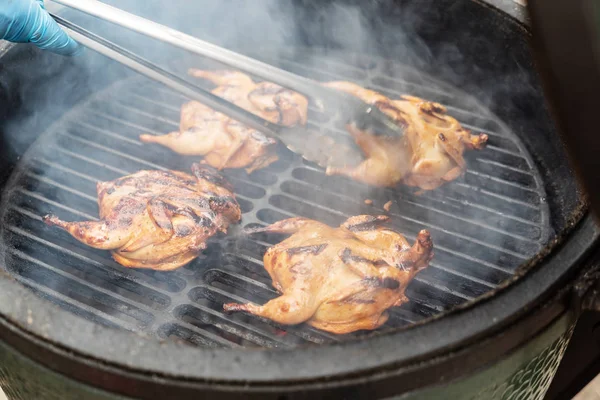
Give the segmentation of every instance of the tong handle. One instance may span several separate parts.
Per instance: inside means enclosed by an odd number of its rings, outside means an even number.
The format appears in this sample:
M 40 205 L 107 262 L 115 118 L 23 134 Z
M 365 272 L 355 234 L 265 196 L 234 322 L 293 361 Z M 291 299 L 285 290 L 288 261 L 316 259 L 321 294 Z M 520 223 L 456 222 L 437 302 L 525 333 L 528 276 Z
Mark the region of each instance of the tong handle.
M 205 105 L 230 117 L 250 127 L 260 131 L 270 136 L 277 138 L 281 128 L 277 125 L 265 120 L 234 104 L 157 66 L 149 61 L 125 49 L 54 14 L 49 13 L 57 22 L 66 29 L 73 39 L 85 46 L 138 72 L 153 80 L 157 81 L 190 98 L 200 101 Z

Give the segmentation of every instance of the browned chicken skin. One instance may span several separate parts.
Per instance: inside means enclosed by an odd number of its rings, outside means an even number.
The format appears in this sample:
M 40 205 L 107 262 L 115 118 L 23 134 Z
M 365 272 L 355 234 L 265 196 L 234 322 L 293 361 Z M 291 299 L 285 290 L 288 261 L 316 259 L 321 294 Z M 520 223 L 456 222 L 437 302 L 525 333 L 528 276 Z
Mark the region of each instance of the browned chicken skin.
M 245 168 L 248 173 L 267 166 L 278 159 L 275 150 L 276 141 L 253 129 L 249 128 L 221 113 L 215 111 L 196 101 L 192 101 L 183 105 L 181 112 L 180 130 L 160 136 L 145 134 L 140 136 L 140 140 L 147 143 L 156 143 L 167 147 L 180 154 L 205 156 L 203 162 L 218 169 L 229 168 Z M 189 72 L 192 76 L 206 79 L 218 86 L 211 92 L 271 122 L 289 126 L 306 123 L 308 102 L 304 96 L 269 82 L 254 83 L 248 75 L 233 71 L 206 71 L 192 68 Z
M 195 101 L 191 101 L 183 105 L 181 111 L 180 130 L 161 136 L 157 136 L 148 134 L 140 135 L 140 141 L 147 143 L 156 143 L 169 148 L 177 153 L 185 155 L 199 155 L 204 157 L 202 162 L 220 170 L 224 168 L 246 168 L 248 173 L 267 166 L 278 159 L 275 150 L 276 141 L 253 129 L 249 128 L 238 122 Z
M 226 303 L 223 308 L 228 311 L 245 311 L 284 324 L 297 324 L 305 322 L 319 329 L 339 334 L 362 330 L 373 330 L 384 324 L 388 317 L 386 310 L 393 306 L 398 306 L 407 301 L 404 292 L 408 284 L 417 273 L 428 265 L 433 256 L 433 246 L 429 233 L 424 230 L 419 233 L 412 248 L 403 236 L 380 225 L 388 217 L 363 215 L 350 218 L 338 228 L 333 228 L 319 222 L 302 218 L 294 218 L 281 221 L 255 232 L 271 232 L 292 234 L 289 238 L 270 248 L 264 256 L 264 265 L 273 281 L 273 285 L 282 295 L 262 305 Z
M 240 208 L 227 182 L 212 169 L 195 164 L 192 168 L 194 176 L 179 171 L 142 171 L 108 182 L 98 182 L 97 187 L 100 221 L 66 222 L 54 216 L 44 216 L 46 224 L 59 226 L 69 232 L 74 238 L 94 248 L 112 250 L 113 259 L 127 267 L 172 270 L 192 261 L 206 246 L 206 240 L 218 232 L 226 232 L 229 224 L 238 222 L 241 217 Z
M 307 120 L 308 100 L 303 95 L 270 82 L 255 83 L 249 76 L 240 72 L 224 70 L 220 71 L 209 71 L 197 69 L 189 69 L 189 75 L 208 80 L 218 86 L 211 92 L 233 103 L 271 122 L 285 126 L 304 125 Z
M 370 104 L 374 105 L 405 128 L 405 136 L 399 140 L 374 136 L 353 126 L 348 126 L 349 131 L 365 154 L 366 158 L 362 163 L 355 167 L 328 168 L 327 175 L 346 175 L 356 180 L 377 186 L 394 186 L 400 182 L 426 190 L 432 190 L 447 182 L 455 179 L 465 172 L 466 166 L 463 154 L 466 149 L 482 149 L 485 145 L 489 136 L 484 134 L 474 135 L 462 127 L 457 120 L 447 115 L 446 110 L 442 105 L 411 96 L 403 96 L 398 100 L 392 100 L 381 94 L 350 82 L 332 82 L 323 84 L 353 95 Z

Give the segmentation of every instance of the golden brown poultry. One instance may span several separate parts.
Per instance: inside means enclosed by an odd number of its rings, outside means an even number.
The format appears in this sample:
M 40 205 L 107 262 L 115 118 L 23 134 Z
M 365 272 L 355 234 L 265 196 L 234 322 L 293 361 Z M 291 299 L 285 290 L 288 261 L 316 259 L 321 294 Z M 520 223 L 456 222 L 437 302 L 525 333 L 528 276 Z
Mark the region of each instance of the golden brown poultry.
M 245 168 L 248 173 L 267 166 L 278 159 L 275 150 L 276 141 L 253 129 L 249 128 L 221 113 L 215 111 L 196 101 L 192 101 L 182 105 L 180 121 L 180 130 L 161 136 L 146 134 L 140 135 L 140 141 L 147 143 L 156 143 L 169 148 L 179 154 L 205 156 L 202 162 L 218 169 L 229 168 Z
M 377 186 L 394 186 L 400 182 L 410 186 L 416 186 L 423 190 L 432 190 L 449 181 L 456 179 L 467 169 L 463 154 L 466 149 L 483 149 L 489 137 L 484 134 L 474 135 L 462 127 L 458 121 L 448 115 L 445 107 L 437 103 L 426 101 L 418 97 L 404 96 L 397 100 L 392 100 L 379 93 L 350 82 L 328 82 L 323 85 L 354 95 L 367 103 L 377 107 L 405 129 L 405 136 L 399 140 L 375 136 L 352 125 L 347 128 L 357 144 L 365 154 L 366 159 L 357 166 L 328 168 L 327 175 L 346 175 L 356 180 Z
M 66 230 L 76 239 L 94 248 L 112 250 L 113 259 L 127 267 L 172 270 L 192 261 L 206 246 L 206 241 L 219 231 L 226 232 L 230 223 L 238 222 L 241 217 L 241 211 L 228 183 L 212 169 L 195 164 L 191 166 L 194 176 L 179 171 L 142 171 L 108 182 L 98 182 L 97 187 L 100 221 L 66 222 L 50 215 L 44 217 L 44 221 L 51 226 L 58 226 Z
M 255 83 L 249 76 L 240 72 L 227 70 L 211 71 L 196 69 L 189 69 L 189 75 L 208 80 L 218 86 L 211 92 L 268 121 L 285 126 L 303 125 L 307 122 L 308 100 L 303 95 L 270 82 Z
M 228 311 L 244 311 L 284 324 L 297 324 L 305 322 L 319 329 L 339 334 L 362 330 L 373 330 L 384 324 L 388 318 L 386 310 L 393 306 L 398 306 L 407 301 L 404 292 L 408 284 L 419 271 L 428 266 L 433 256 L 433 244 L 429 234 L 425 229 L 418 234 L 415 244 L 411 247 L 403 236 L 380 225 L 389 217 L 361 215 L 350 218 L 336 229 L 319 222 L 303 218 L 295 218 L 284 220 L 253 232 L 271 232 L 293 234 L 289 238 L 268 249 L 264 256 L 264 266 L 272 279 L 274 288 L 282 295 L 261 306 L 252 304 L 225 304 L 224 309 Z
M 218 169 L 229 168 L 245 168 L 248 173 L 267 166 L 278 159 L 275 150 L 276 141 L 253 129 L 249 128 L 221 113 L 215 111 L 196 101 L 191 101 L 182 106 L 179 131 L 159 136 L 144 134 L 139 136 L 142 142 L 160 144 L 180 154 L 205 156 L 203 162 Z M 189 73 L 193 76 L 206 79 L 218 86 L 211 92 L 271 122 L 287 126 L 306 124 L 308 105 L 308 101 L 304 96 L 269 82 L 254 83 L 248 75 L 234 71 L 208 71 L 196 69 L 190 69 Z

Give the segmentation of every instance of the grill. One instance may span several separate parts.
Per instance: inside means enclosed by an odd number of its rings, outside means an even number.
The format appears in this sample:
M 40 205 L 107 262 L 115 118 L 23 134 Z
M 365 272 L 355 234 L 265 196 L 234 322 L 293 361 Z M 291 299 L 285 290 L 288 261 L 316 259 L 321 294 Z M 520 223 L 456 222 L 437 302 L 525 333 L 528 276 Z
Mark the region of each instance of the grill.
M 419 194 L 410 188 L 384 189 L 370 187 L 339 177 L 327 177 L 322 169 L 281 148 L 281 160 L 266 169 L 248 175 L 242 171 L 223 171 L 233 185 L 243 212 L 242 227 L 263 225 L 294 216 L 304 216 L 336 226 L 352 214 L 384 214 L 383 203 L 393 200 L 390 225 L 412 240 L 423 227 L 431 231 L 435 246 L 435 256 L 431 266 L 420 273 L 407 289 L 408 303 L 392 309 L 389 321 L 375 332 L 333 335 L 302 325 L 288 328 L 254 316 L 223 313 L 223 302 L 265 302 L 277 296 L 261 263 L 265 249 L 283 238 L 276 235 L 244 236 L 235 228 L 228 237 L 215 238 L 201 257 L 177 271 L 166 272 L 126 269 L 113 261 L 108 252 L 87 248 L 62 231 L 44 226 L 40 217 L 50 212 L 66 220 L 96 219 L 97 211 L 95 184 L 144 169 L 176 169 L 186 171 L 196 158 L 178 156 L 163 148 L 144 145 L 136 139 L 140 133 L 162 134 L 178 129 L 180 105 L 187 100 L 151 82 L 137 78 L 120 81 L 75 107 L 62 119 L 54 124 L 24 156 L 8 187 L 2 223 L 2 240 L 6 248 L 6 269 L 38 295 L 79 316 L 109 327 L 147 333 L 206 347 L 252 347 L 287 348 L 310 344 L 322 344 L 389 332 L 426 319 L 487 293 L 515 274 L 517 267 L 538 253 L 553 235 L 543 182 L 522 142 L 498 119 L 473 98 L 457 89 L 408 67 L 385 60 L 307 50 L 285 54 L 268 61 L 290 71 L 319 80 L 351 80 L 395 98 L 405 92 L 441 103 L 468 129 L 490 135 L 488 148 L 466 154 L 469 169 L 464 177 L 434 191 Z M 336 117 L 323 115 L 311 109 L 311 127 L 331 136 L 343 135 Z M 365 199 L 372 199 L 373 205 L 364 204 Z

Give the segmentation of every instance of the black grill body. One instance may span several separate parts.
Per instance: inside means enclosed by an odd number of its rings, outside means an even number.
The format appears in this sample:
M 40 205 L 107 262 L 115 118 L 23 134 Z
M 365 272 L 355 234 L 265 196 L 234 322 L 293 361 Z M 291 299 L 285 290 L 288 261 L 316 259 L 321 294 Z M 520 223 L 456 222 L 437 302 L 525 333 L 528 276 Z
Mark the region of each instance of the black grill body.
M 67 220 L 96 219 L 95 181 L 111 179 L 143 169 L 188 169 L 194 158 L 178 157 L 165 149 L 141 144 L 136 137 L 142 133 L 164 134 L 177 128 L 183 98 L 90 53 L 85 61 L 60 59 L 30 49 L 10 48 L 3 57 L 2 94 L 10 105 L 2 130 L 5 181 L 2 197 L 3 289 L 4 341 L 46 367 L 93 386 L 134 397 L 187 398 L 201 392 L 222 395 L 290 396 L 343 395 L 383 397 L 454 380 L 521 348 L 526 339 L 543 337 L 548 347 L 568 338 L 577 310 L 569 305 L 567 288 L 586 267 L 598 234 L 586 213 L 544 103 L 527 47 L 525 27 L 497 10 L 477 2 L 403 2 L 373 2 L 359 9 L 356 4 L 295 2 L 273 5 L 265 14 L 224 3 L 218 7 L 207 5 L 211 18 L 241 27 L 265 26 L 241 38 L 225 34 L 229 28 L 200 16 L 192 33 L 317 80 L 352 80 L 394 97 L 406 92 L 448 105 L 450 113 L 470 129 L 490 135 L 489 148 L 467 154 L 469 169 L 464 177 L 437 190 L 417 196 L 411 188 L 375 189 L 340 177 L 326 177 L 322 170 L 282 148 L 277 164 L 249 175 L 239 171 L 224 172 L 235 188 L 243 213 L 243 226 L 265 225 L 297 214 L 337 225 L 349 215 L 383 213 L 383 204 L 392 199 L 391 225 L 412 240 L 420 228 L 430 229 L 436 248 L 435 261 L 412 282 L 407 292 L 411 302 L 393 310 L 389 323 L 375 332 L 336 336 L 304 326 L 286 327 L 243 314 L 229 315 L 221 311 L 224 301 L 264 303 L 276 295 L 260 262 L 266 247 L 282 239 L 274 235 L 244 237 L 237 232 L 212 240 L 208 250 L 197 260 L 172 273 L 126 269 L 113 262 L 107 252 L 93 250 L 42 224 L 41 216 L 49 211 Z M 191 66 L 213 65 L 160 46 L 141 47 L 137 37 L 103 26 L 90 18 L 70 16 L 82 25 L 90 26 L 182 74 Z M 311 110 L 311 125 L 336 137 L 343 134 L 337 119 Z M 339 30 L 350 23 L 369 33 L 369 37 L 350 41 Z M 187 22 L 171 20 L 168 14 L 150 17 L 175 26 Z M 274 15 L 287 17 L 273 25 L 260 24 Z M 250 44 L 261 42 L 267 48 L 257 52 Z

